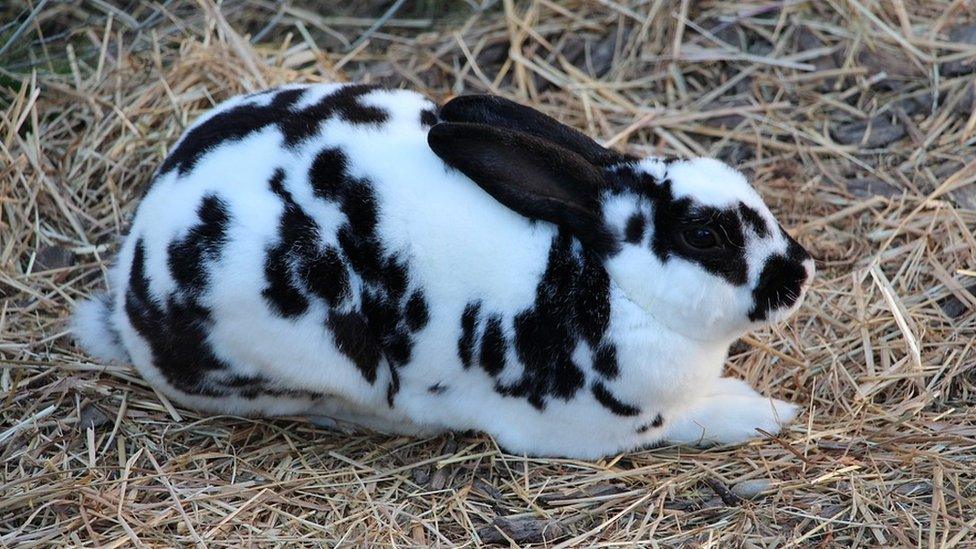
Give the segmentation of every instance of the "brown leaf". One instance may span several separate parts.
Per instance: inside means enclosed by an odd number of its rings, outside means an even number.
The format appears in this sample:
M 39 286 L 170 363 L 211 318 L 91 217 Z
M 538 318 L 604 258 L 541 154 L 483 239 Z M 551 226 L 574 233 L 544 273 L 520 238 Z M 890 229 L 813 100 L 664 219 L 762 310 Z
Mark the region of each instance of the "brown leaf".
M 887 117 L 876 117 L 866 121 L 859 121 L 843 124 L 833 129 L 831 133 L 835 140 L 839 143 L 847 145 L 860 145 L 865 148 L 876 148 L 884 146 L 903 138 L 907 133 L 906 129 L 899 123 L 891 120 Z
M 963 59 L 949 62 L 942 65 L 940 71 L 943 76 L 957 76 L 976 72 L 976 54 Z M 949 41 L 954 43 L 971 44 L 976 45 L 976 23 L 956 26 L 949 30 Z
M 78 425 L 79 429 L 83 431 L 89 428 L 98 428 L 111 422 L 111 418 L 98 407 L 93 404 L 88 404 L 81 409 Z
M 902 194 L 903 190 L 884 181 L 873 177 L 863 177 L 848 180 L 846 185 L 849 193 L 857 197 L 864 198 L 870 198 L 875 196 L 896 197 Z
M 482 527 L 477 532 L 483 543 L 507 543 L 506 535 L 517 543 L 536 543 L 555 540 L 563 535 L 564 529 L 560 523 L 554 520 L 529 518 L 523 519 L 509 519 L 501 517 L 496 517 L 489 526 Z
M 34 271 L 45 271 L 59 269 L 75 265 L 75 256 L 70 250 L 56 245 L 44 245 L 37 251 L 34 267 Z

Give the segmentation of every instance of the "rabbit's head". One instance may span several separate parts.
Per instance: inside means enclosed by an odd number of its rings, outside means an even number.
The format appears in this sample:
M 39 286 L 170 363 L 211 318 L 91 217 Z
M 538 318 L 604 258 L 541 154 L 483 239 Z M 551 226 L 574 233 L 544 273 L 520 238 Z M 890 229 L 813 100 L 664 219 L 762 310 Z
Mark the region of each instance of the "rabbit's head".
M 655 158 L 623 163 L 608 170 L 608 188 L 601 201 L 603 219 L 617 237 L 617 250 L 606 258 L 608 272 L 627 297 L 667 325 L 688 336 L 706 339 L 737 337 L 757 323 L 778 322 L 796 310 L 815 271 L 811 256 L 787 234 L 741 173 L 714 159 L 699 158 L 690 160 L 666 162 Z
M 797 308 L 815 271 L 811 256 L 787 234 L 742 174 L 720 161 L 706 158 L 672 161 L 650 158 L 640 160 L 605 149 L 582 134 L 532 109 L 493 96 L 462 96 L 446 103 L 428 137 L 432 149 L 449 165 L 461 171 L 506 206 L 530 218 L 549 221 L 573 233 L 586 249 L 602 256 L 609 276 L 626 297 L 662 324 L 690 338 L 713 341 L 730 341 L 760 323 L 781 321 Z

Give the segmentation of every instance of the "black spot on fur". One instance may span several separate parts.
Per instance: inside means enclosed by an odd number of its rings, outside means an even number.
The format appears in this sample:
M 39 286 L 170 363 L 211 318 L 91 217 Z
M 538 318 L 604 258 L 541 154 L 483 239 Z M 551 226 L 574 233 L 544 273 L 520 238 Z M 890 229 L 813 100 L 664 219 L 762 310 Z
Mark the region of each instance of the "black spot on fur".
M 330 246 L 322 248 L 318 225 L 293 199 L 284 186 L 284 171 L 277 169 L 270 183 L 273 192 L 282 199 L 284 209 L 279 225 L 279 242 L 268 251 L 265 268 L 268 285 L 262 293 L 275 311 L 288 318 L 305 313 L 309 306 L 309 295 L 322 299 L 329 308 L 326 324 L 338 349 L 351 360 L 370 383 L 375 382 L 380 361 L 385 357 L 394 368 L 409 362 L 412 343 L 398 319 L 402 316 L 399 305 L 389 294 L 402 294 L 406 281 L 406 272 L 391 259 L 386 264 L 386 280 L 392 284 L 367 284 L 360 293 L 360 310 L 335 310 L 348 301 L 351 294 L 350 277 L 346 261 L 356 273 L 372 282 L 383 281 L 375 235 L 375 209 L 372 205 L 372 196 L 365 182 L 348 178 L 344 157 L 340 152 L 328 149 L 317 156 L 310 174 L 317 195 L 350 203 L 345 197 L 351 190 L 362 195 L 356 204 L 368 203 L 366 210 L 344 211 L 349 219 L 340 232 L 340 249 Z M 387 396 L 391 402 L 399 387 L 398 375 L 393 370 Z
M 619 370 L 616 355 L 616 349 L 614 345 L 608 343 L 600 346 L 594 354 L 593 365 L 594 370 L 610 381 L 619 375 Z
M 629 243 L 636 244 L 642 240 L 644 233 L 646 220 L 642 213 L 638 212 L 630 216 L 627 221 L 625 229 L 625 241 Z
M 206 267 L 209 262 L 215 260 L 220 254 L 226 239 L 226 233 L 229 217 L 226 204 L 215 195 L 206 195 L 196 211 L 201 223 L 190 228 L 183 238 L 172 241 L 168 247 L 168 265 L 172 276 L 183 291 L 198 294 L 206 285 Z
M 769 230 L 765 220 L 756 210 L 740 202 L 738 207 L 741 218 L 756 234 L 760 238 L 764 238 L 769 234 Z
M 357 312 L 348 312 L 344 313 L 332 311 L 328 319 L 328 326 L 333 336 L 334 342 L 338 349 L 352 361 L 368 382 L 372 383 L 376 381 L 378 367 L 381 359 L 381 352 L 379 344 L 374 338 L 367 325 L 365 317 Z
M 502 329 L 502 318 L 498 315 L 492 315 L 487 318 L 482 336 L 480 352 L 480 365 L 489 375 L 496 376 L 505 368 L 505 356 L 507 345 Z
M 312 293 L 323 299 L 331 307 L 338 307 L 350 294 L 350 290 L 348 274 L 338 250 L 331 246 L 327 246 L 322 252 L 312 252 L 297 263 L 297 276 Z
M 580 366 L 574 363 L 572 354 L 580 338 L 595 348 L 603 337 L 609 322 L 609 278 L 599 259 L 585 248 L 577 249 L 568 233 L 562 232 L 552 241 L 546 269 L 537 287 L 535 302 L 532 307 L 517 314 L 514 319 L 514 344 L 517 355 L 524 368 L 520 379 L 509 385 L 496 384 L 496 390 L 508 396 L 523 397 L 540 410 L 545 408 L 547 398 L 552 397 L 570 400 L 584 385 L 584 376 Z
M 785 308 L 794 305 L 801 294 L 801 286 L 806 280 L 807 274 L 805 269 L 801 263 L 784 256 L 774 255 L 767 259 L 762 269 L 758 283 L 752 292 L 753 302 L 753 307 L 748 314 L 748 318 L 752 321 L 759 321 L 767 319 L 769 312 L 774 309 Z
M 238 141 L 269 126 L 276 125 L 284 135 L 286 146 L 293 147 L 316 133 L 321 123 L 328 119 L 336 116 L 349 123 L 362 124 L 377 124 L 385 122 L 389 117 L 388 113 L 376 107 L 363 105 L 359 101 L 363 95 L 373 91 L 375 87 L 360 85 L 344 86 L 310 106 L 299 109 L 294 108 L 306 92 L 303 88 L 275 91 L 272 100 L 266 105 L 248 103 L 228 109 L 199 124 L 187 133 L 161 166 L 160 173 L 164 174 L 176 169 L 182 175 L 190 171 L 202 156 L 227 142 Z
M 416 290 L 411 296 L 407 303 L 405 312 L 407 325 L 411 331 L 416 332 L 426 327 L 429 321 L 429 315 L 427 303 L 424 294 L 421 290 Z
M 439 382 L 428 387 L 428 392 L 435 395 L 440 395 L 447 391 L 448 387 Z
M 389 256 L 385 260 L 381 274 L 382 280 L 388 295 L 391 299 L 398 301 L 404 296 L 408 282 L 407 267 L 395 256 Z
M 389 408 L 394 408 L 395 397 L 398 392 L 400 388 L 399 376 L 396 374 L 391 377 L 391 380 L 388 384 L 386 397 Z
M 634 406 L 623 403 L 613 396 L 602 382 L 596 381 L 591 387 L 592 393 L 599 403 L 616 415 L 628 417 L 635 416 L 640 414 L 640 409 Z
M 318 153 L 309 169 L 309 179 L 315 196 L 328 200 L 335 200 L 340 194 L 344 186 L 350 183 L 347 179 L 348 162 L 344 153 L 336 148 L 325 148 Z
M 279 240 L 267 253 L 265 273 L 268 284 L 263 293 L 274 310 L 282 316 L 292 317 L 307 313 L 312 298 L 321 299 L 329 309 L 326 323 L 340 351 L 352 361 L 370 383 L 375 382 L 380 363 L 384 358 L 391 368 L 387 396 L 391 406 L 400 387 L 397 369 L 409 363 L 414 343 L 411 334 L 425 326 L 429 319 L 423 293 L 418 290 L 406 298 L 409 276 L 406 265 L 394 255 L 383 255 L 376 229 L 378 212 L 370 181 L 349 176 L 346 154 L 337 149 L 324 149 L 316 157 L 308 173 L 316 198 L 337 203 L 347 219 L 337 233 L 338 247 L 323 244 L 318 225 L 294 200 L 284 186 L 285 172 L 277 170 L 270 183 L 272 191 L 282 199 L 284 209 L 279 225 Z M 361 280 L 358 309 L 348 307 L 354 274 Z
M 225 205 L 214 197 L 207 196 L 198 210 L 199 223 L 191 227 L 185 238 L 172 243 L 168 248 L 170 271 L 181 286 L 164 298 L 152 295 L 145 269 L 146 255 L 144 242 L 140 238 L 136 244 L 125 299 L 125 311 L 132 325 L 148 344 L 152 355 L 153 364 L 173 387 L 188 394 L 213 397 L 235 396 L 251 399 L 266 395 L 314 400 L 323 396 L 315 392 L 279 386 L 260 376 L 244 376 L 232 373 L 230 366 L 217 357 L 207 338 L 213 323 L 210 310 L 199 302 L 199 297 L 209 284 L 205 264 L 219 259 L 230 217 Z M 199 260 L 198 269 L 189 269 L 188 262 Z
M 278 91 L 270 104 L 264 107 L 250 104 L 241 105 L 217 114 L 199 124 L 187 133 L 172 152 L 168 156 L 160 168 L 160 174 L 168 173 L 175 168 L 182 175 L 192 170 L 196 163 L 203 155 L 229 141 L 238 141 L 266 127 L 279 122 L 304 93 L 303 89 Z
M 458 355 L 464 367 L 467 368 L 471 366 L 475 339 L 475 327 L 481 306 L 481 302 L 473 302 L 466 305 L 460 319 L 461 334 L 458 341 Z
M 269 183 L 272 191 L 282 199 L 284 208 L 280 218 L 278 227 L 279 239 L 276 245 L 267 250 L 265 259 L 264 272 L 267 285 L 262 291 L 262 295 L 275 313 L 286 318 L 292 318 L 305 313 L 309 306 L 309 301 L 296 283 L 293 268 L 297 260 L 301 260 L 316 247 L 319 240 L 318 225 L 294 201 L 291 195 L 284 187 L 285 172 L 279 168 L 274 173 Z
M 136 243 L 125 300 L 125 311 L 132 325 L 148 344 L 153 357 L 153 364 L 173 387 L 190 394 L 217 396 L 227 394 L 227 390 L 207 383 L 207 376 L 211 372 L 227 369 L 227 365 L 215 356 L 206 337 L 211 321 L 209 310 L 199 305 L 192 295 L 171 295 L 164 301 L 153 296 L 150 290 L 150 282 L 145 270 L 146 256 L 144 242 L 140 238 Z
M 336 262 L 326 262 L 326 270 L 341 271 L 349 276 L 356 276 L 361 280 L 360 309 L 367 335 L 363 344 L 375 347 L 369 355 L 385 358 L 390 367 L 390 383 L 386 394 L 391 407 L 400 388 L 398 369 L 410 363 L 414 342 L 412 334 L 427 325 L 429 313 L 423 292 L 419 290 L 407 295 L 410 280 L 407 264 L 397 255 L 383 250 L 377 230 L 379 211 L 371 182 L 367 179 L 354 177 L 350 174 L 348 157 L 339 149 L 331 148 L 320 151 L 313 162 L 308 174 L 316 198 L 336 203 L 347 219 L 337 232 L 338 249 L 334 255 Z M 344 283 L 342 291 L 330 296 L 323 290 L 316 293 L 323 296 L 331 306 L 342 302 L 347 294 Z
M 423 109 L 420 114 L 420 124 L 425 127 L 430 127 L 438 122 L 438 117 L 436 112 L 432 109 Z
M 379 125 L 389 120 L 389 114 L 380 108 L 361 104 L 359 99 L 378 88 L 367 85 L 348 85 L 326 96 L 313 105 L 299 111 L 286 113 L 280 124 L 281 130 L 285 137 L 285 144 L 290 147 L 294 147 L 318 132 L 321 123 L 335 116 L 349 123 Z
M 657 414 L 652 422 L 645 424 L 641 426 L 637 429 L 637 433 L 640 434 L 646 433 L 648 431 L 652 428 L 660 428 L 663 424 L 664 420 L 662 414 Z
M 609 276 L 602 263 L 595 254 L 584 251 L 578 256 L 578 271 L 574 273 L 571 289 L 574 298 L 574 323 L 579 332 L 591 347 L 596 347 L 603 337 L 609 326 L 610 318 L 610 281 Z

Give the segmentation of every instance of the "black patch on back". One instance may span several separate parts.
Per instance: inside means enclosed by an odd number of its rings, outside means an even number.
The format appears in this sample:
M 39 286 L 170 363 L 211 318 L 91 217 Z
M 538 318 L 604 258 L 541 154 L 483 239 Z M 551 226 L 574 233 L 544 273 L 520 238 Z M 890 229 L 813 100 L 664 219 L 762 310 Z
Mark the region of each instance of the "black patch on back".
M 426 127 L 430 127 L 434 125 L 438 122 L 438 117 L 436 111 L 432 109 L 425 109 L 420 112 L 420 122 L 421 126 Z
M 188 131 L 161 166 L 158 173 L 165 174 L 176 168 L 181 176 L 192 170 L 202 156 L 228 142 L 239 141 L 267 127 L 276 125 L 284 135 L 286 147 L 294 147 L 317 132 L 322 122 L 336 116 L 347 122 L 357 124 L 379 124 L 388 120 L 389 114 L 376 107 L 362 105 L 359 100 L 376 87 L 350 84 L 326 96 L 313 105 L 300 109 L 294 107 L 308 90 L 303 88 L 275 91 L 272 99 L 268 105 L 242 104 L 219 113 Z
M 802 284 L 806 281 L 807 273 L 802 263 L 784 256 L 775 255 L 768 258 L 764 264 L 758 283 L 752 292 L 753 307 L 748 314 L 748 318 L 752 321 L 759 321 L 767 319 L 770 310 L 789 307 L 795 304 L 800 295 Z
M 738 207 L 740 216 L 747 226 L 749 226 L 756 234 L 760 238 L 764 238 L 770 233 L 765 220 L 756 210 L 740 202 Z
M 285 137 L 285 144 L 290 147 L 294 147 L 318 132 L 320 124 L 329 118 L 338 117 L 344 121 L 353 124 L 379 125 L 389 120 L 389 114 L 380 108 L 361 104 L 359 99 L 378 88 L 374 86 L 364 85 L 347 85 L 332 93 L 327 95 L 311 106 L 298 111 L 286 111 L 279 125 Z
M 630 216 L 627 221 L 625 229 L 625 241 L 632 244 L 638 244 L 642 240 L 644 233 L 646 220 L 642 213 L 638 212 Z
M 594 396 L 600 404 L 616 415 L 628 417 L 639 415 L 641 410 L 637 407 L 623 403 L 616 398 L 606 387 L 602 382 L 597 381 L 592 384 L 591 389 Z
M 473 302 L 467 304 L 461 316 L 460 324 L 461 328 L 461 334 L 458 341 L 458 355 L 464 367 L 469 368 L 472 362 L 473 351 L 475 340 L 475 327 L 481 306 L 481 302 Z

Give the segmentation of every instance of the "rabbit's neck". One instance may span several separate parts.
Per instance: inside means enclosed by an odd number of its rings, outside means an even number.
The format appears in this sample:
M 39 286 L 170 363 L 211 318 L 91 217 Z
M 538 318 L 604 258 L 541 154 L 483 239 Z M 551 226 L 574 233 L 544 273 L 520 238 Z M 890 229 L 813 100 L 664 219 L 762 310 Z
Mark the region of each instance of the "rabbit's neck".
M 620 376 L 615 386 L 634 402 L 650 403 L 656 406 L 678 406 L 684 400 L 706 389 L 720 376 L 732 340 L 719 338 L 709 339 L 691 337 L 672 328 L 669 324 L 629 299 L 619 288 L 611 285 L 611 319 L 608 339 L 615 347 Z

